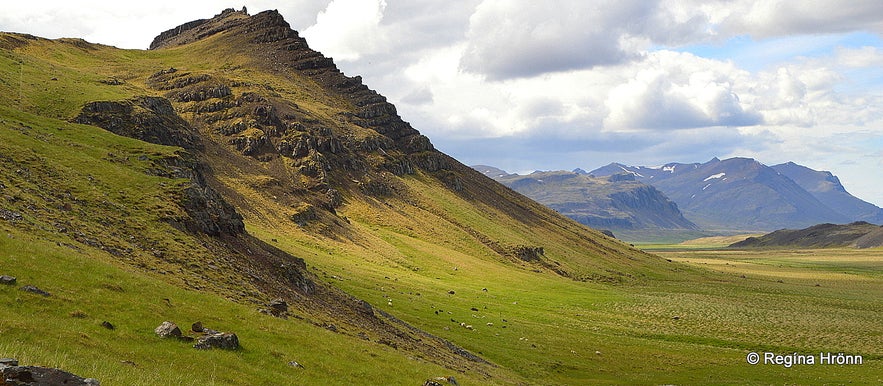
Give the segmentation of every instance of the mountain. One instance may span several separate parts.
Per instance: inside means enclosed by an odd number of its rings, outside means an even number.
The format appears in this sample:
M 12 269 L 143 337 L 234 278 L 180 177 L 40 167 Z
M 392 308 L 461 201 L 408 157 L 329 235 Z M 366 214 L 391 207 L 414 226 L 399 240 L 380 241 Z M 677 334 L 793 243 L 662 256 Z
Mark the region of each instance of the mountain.
M 507 172 L 503 170 L 492 166 L 482 165 L 473 165 L 472 168 L 478 171 L 488 177 L 495 179 L 502 178 L 515 175 Z
M 549 207 L 564 215 L 590 227 L 610 230 L 617 234 L 625 233 L 631 237 L 643 234 L 655 234 L 659 230 L 682 230 L 694 231 L 698 229 L 696 225 L 685 219 L 678 209 L 677 205 L 652 186 L 636 181 L 635 177 L 629 174 L 616 174 L 603 178 L 597 178 L 579 170 L 571 172 L 561 171 L 534 172 L 526 176 L 511 174 L 493 167 L 478 165 L 473 167 L 516 191 Z
M 651 184 L 676 202 L 686 218 L 699 225 L 702 229 L 716 231 L 740 231 L 771 230 L 783 228 L 800 228 L 820 223 L 844 223 L 850 221 L 850 217 L 830 208 L 795 182 L 783 174 L 755 160 L 747 158 L 731 158 L 724 161 L 714 158 L 708 162 L 688 164 L 672 163 L 657 167 L 633 167 L 615 163 L 595 170 L 590 173 L 601 176 L 625 172 L 634 175 L 639 181 Z
M 833 248 L 838 247 L 873 248 L 883 246 L 883 227 L 865 222 L 855 222 L 842 225 L 830 224 L 821 224 L 798 230 L 783 229 L 758 237 L 750 237 L 742 241 L 730 245 L 731 248 Z
M 159 34 L 148 51 L 122 50 L 77 39 L 50 40 L 24 34 L 0 33 L 0 252 L 3 272 L 54 294 L 36 299 L 8 286 L 0 286 L 1 322 L 6 352 L 92 374 L 108 384 L 177 384 L 184 375 L 194 384 L 365 383 L 411 384 L 433 376 L 454 373 L 463 384 L 578 383 L 587 379 L 583 359 L 556 348 L 560 337 L 594 340 L 595 332 L 557 317 L 559 309 L 579 310 L 581 302 L 615 286 L 689 271 L 611 239 L 526 198 L 435 149 L 430 140 L 404 121 L 386 98 L 336 68 L 332 60 L 313 50 L 275 10 L 255 14 L 229 9 L 213 17 L 184 24 Z M 210 327 L 238 333 L 243 349 L 237 353 L 196 351 L 184 340 L 158 340 L 153 329 L 165 320 L 188 324 L 200 321 Z M 618 348 L 604 345 L 605 354 Z
M 773 169 L 791 179 L 810 193 L 821 202 L 830 208 L 849 217 L 853 221 L 865 221 L 877 224 L 883 224 L 883 209 L 856 197 L 847 192 L 838 178 L 828 171 L 818 171 L 794 163 L 790 162 L 772 166 Z

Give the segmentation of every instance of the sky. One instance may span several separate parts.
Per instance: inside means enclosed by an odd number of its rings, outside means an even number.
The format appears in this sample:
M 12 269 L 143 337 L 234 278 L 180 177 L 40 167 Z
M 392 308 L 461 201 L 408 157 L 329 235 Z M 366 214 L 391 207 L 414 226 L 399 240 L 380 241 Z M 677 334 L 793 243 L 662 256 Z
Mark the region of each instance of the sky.
M 704 162 L 713 158 L 750 157 L 768 165 L 792 161 L 815 169 L 832 171 L 853 195 L 883 207 L 883 1 L 873 0 L 592 0 L 525 1 L 513 0 L 288 0 L 188 1 L 152 0 L 148 2 L 28 0 L 3 5 L 0 30 L 27 33 L 49 38 L 75 37 L 123 48 L 145 49 L 158 33 L 186 22 L 215 15 L 223 9 L 247 7 L 250 14 L 276 8 L 311 47 L 334 59 L 338 67 L 349 76 L 361 75 L 365 83 L 394 102 L 401 116 L 433 141 L 436 147 L 466 164 L 487 164 L 511 171 L 594 169 L 612 162 L 650 166 L 674 162 Z

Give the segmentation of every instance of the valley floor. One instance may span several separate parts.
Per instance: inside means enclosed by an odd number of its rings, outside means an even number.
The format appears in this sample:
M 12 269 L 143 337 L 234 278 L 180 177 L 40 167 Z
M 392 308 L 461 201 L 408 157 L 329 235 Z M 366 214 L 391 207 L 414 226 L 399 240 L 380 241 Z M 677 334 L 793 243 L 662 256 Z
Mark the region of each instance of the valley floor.
M 65 247 L 50 246 L 7 228 L 0 239 L 4 273 L 17 274 L 20 284 L 33 284 L 54 293 L 50 298 L 29 295 L 9 286 L 0 287 L 0 302 L 5 314 L 0 320 L 0 354 L 33 364 L 61 367 L 80 375 L 97 378 L 104 384 L 277 384 L 281 379 L 300 384 L 419 384 L 424 378 L 454 374 L 462 384 L 659 384 L 880 383 L 883 365 L 883 250 L 741 251 L 717 250 L 680 250 L 660 252 L 678 273 L 620 285 L 586 283 L 519 269 L 510 269 L 443 249 L 421 249 L 420 242 L 394 232 L 379 232 L 413 257 L 409 262 L 365 261 L 344 248 L 291 242 L 262 229 L 252 229 L 258 236 L 278 238 L 280 247 L 302 254 L 320 277 L 413 325 L 458 344 L 499 366 L 486 373 L 455 373 L 414 357 L 406 367 L 394 348 L 367 341 L 360 342 L 298 319 L 282 320 L 255 313 L 254 309 L 198 292 L 171 287 L 156 275 L 146 275 L 95 257 L 70 255 Z M 245 348 L 239 352 L 206 352 L 195 356 L 188 344 L 157 340 L 151 329 L 167 317 L 185 325 L 198 319 L 210 326 L 237 332 Z M 815 364 L 764 364 L 764 354 L 815 356 Z M 862 356 L 862 364 L 821 364 L 819 354 Z M 745 360 L 751 352 L 758 353 L 762 362 L 754 366 Z M 98 324 L 109 319 L 118 327 L 111 332 Z M 289 360 L 304 364 L 305 368 L 288 367 Z
M 329 282 L 418 327 L 448 339 L 516 374 L 514 379 L 494 379 L 501 383 L 558 384 L 626 383 L 633 384 L 764 384 L 774 381 L 805 383 L 845 382 L 876 383 L 883 377 L 883 250 L 836 250 L 756 252 L 676 249 L 658 253 L 671 261 L 672 273 L 618 285 L 577 282 L 554 275 L 510 269 L 435 246 L 420 247 L 420 241 L 395 232 L 381 232 L 389 244 L 398 245 L 409 261 L 366 262 L 344 257 L 356 251 L 305 249 L 303 245 L 282 246 L 306 257 Z M 762 363 L 764 355 L 815 355 L 816 364 L 787 366 Z M 821 365 L 819 354 L 827 353 L 862 356 L 862 365 Z M 761 364 L 751 365 L 745 360 L 752 351 L 762 356 Z M 268 238 L 285 236 L 256 231 Z

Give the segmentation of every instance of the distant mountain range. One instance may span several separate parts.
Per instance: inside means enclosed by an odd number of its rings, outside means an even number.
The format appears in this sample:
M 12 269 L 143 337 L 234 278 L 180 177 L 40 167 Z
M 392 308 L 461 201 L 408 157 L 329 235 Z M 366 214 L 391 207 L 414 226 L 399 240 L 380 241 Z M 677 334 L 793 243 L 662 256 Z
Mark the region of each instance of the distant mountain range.
M 750 158 L 734 158 L 722 160 L 715 158 L 707 162 L 690 164 L 672 163 L 657 167 L 631 166 L 615 163 L 593 170 L 590 174 L 600 177 L 626 173 L 634 176 L 636 180 L 654 186 L 675 202 L 687 218 L 704 230 L 715 231 L 749 231 L 802 228 L 821 223 L 847 223 L 855 221 L 883 222 L 883 209 L 852 196 L 830 172 L 817 171 L 791 162 L 770 167 Z
M 583 224 L 594 228 L 611 230 L 616 234 L 632 234 L 636 231 L 655 233 L 660 230 L 698 231 L 698 227 L 683 216 L 677 205 L 653 186 L 640 182 L 631 174 L 619 174 L 603 177 L 595 177 L 579 169 L 572 171 L 537 171 L 527 175 L 512 174 L 495 167 L 476 164 L 473 168 L 518 192 L 535 200 Z

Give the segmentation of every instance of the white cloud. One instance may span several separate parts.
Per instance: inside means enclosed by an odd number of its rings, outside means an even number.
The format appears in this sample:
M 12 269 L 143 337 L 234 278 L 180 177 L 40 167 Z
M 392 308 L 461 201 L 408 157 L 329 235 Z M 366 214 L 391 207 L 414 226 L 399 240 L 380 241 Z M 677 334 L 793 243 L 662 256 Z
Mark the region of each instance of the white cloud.
M 605 128 L 611 130 L 656 129 L 680 129 L 716 126 L 741 126 L 758 124 L 761 120 L 760 115 L 752 110 L 751 106 L 743 103 L 737 93 L 735 83 L 744 82 L 747 74 L 726 63 L 699 58 L 690 54 L 667 51 L 659 51 L 650 53 L 647 60 L 633 66 L 634 75 L 626 82 L 619 85 L 609 92 L 606 104 L 610 112 L 604 123 Z
M 796 34 L 810 34 L 831 33 L 861 30 L 883 32 L 883 2 L 876 0 L 854 0 L 846 2 L 819 0 L 776 0 L 756 1 L 741 0 L 713 3 L 714 11 L 718 16 L 719 28 L 722 34 L 730 36 L 734 35 L 749 34 L 757 38 L 763 38 Z
M 333 0 L 328 4 L 327 8 L 316 16 L 316 24 L 303 31 L 302 35 L 307 39 L 309 44 L 319 47 L 325 55 L 341 61 L 355 61 L 365 54 L 384 50 L 388 39 L 385 30 L 379 27 L 387 2 L 383 0 Z

